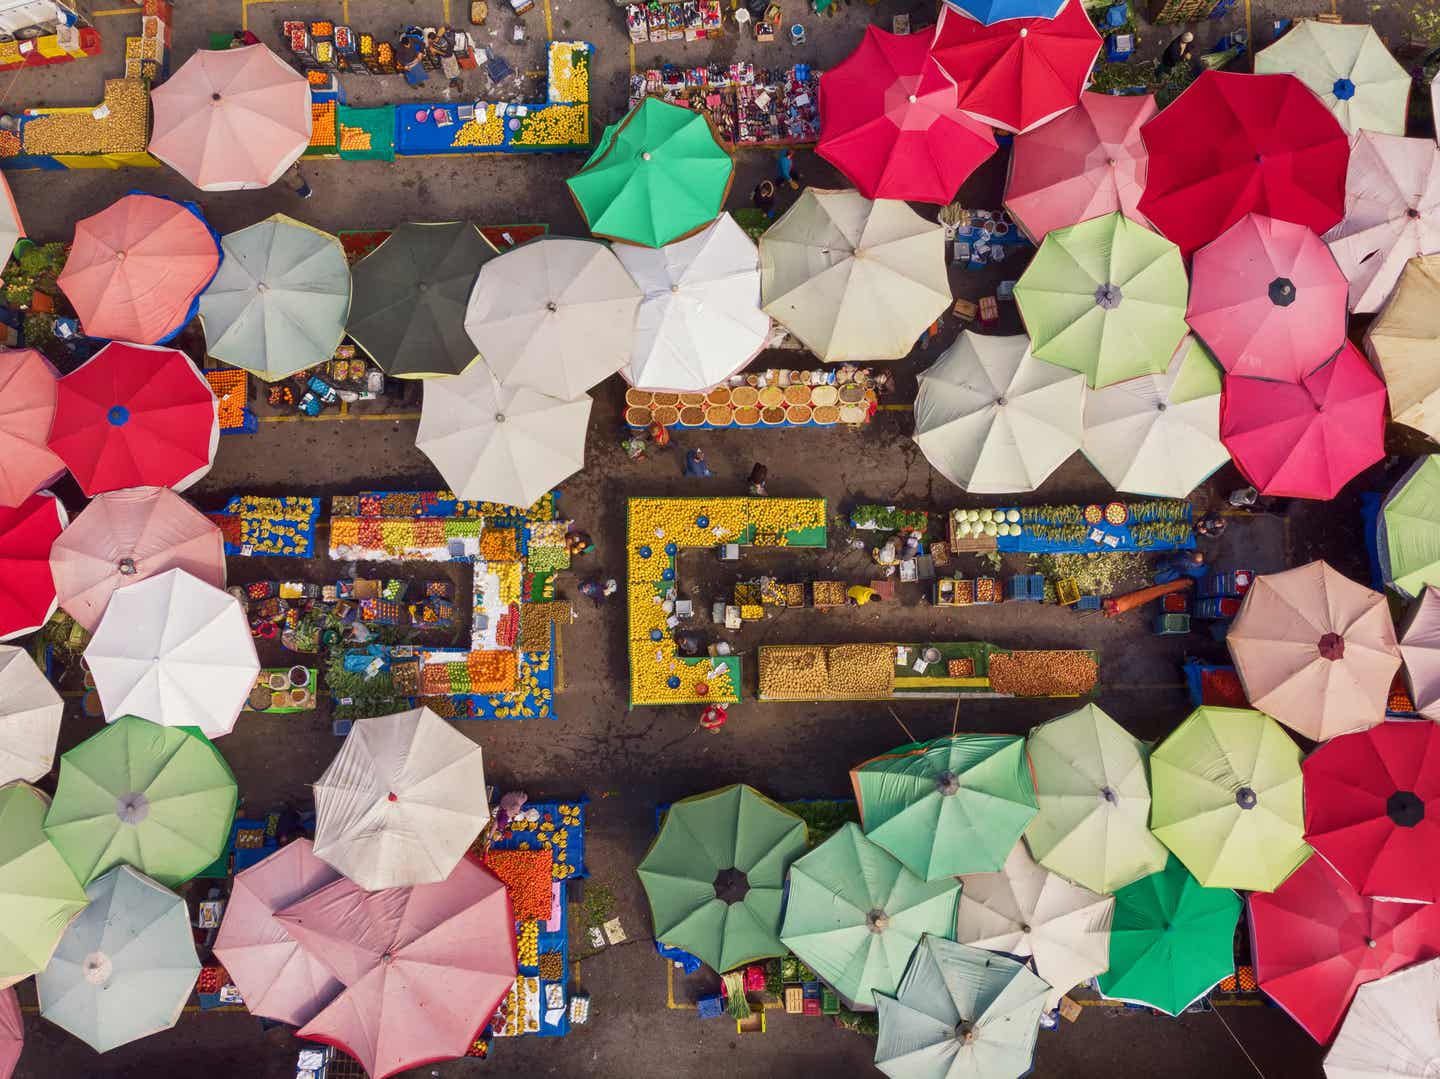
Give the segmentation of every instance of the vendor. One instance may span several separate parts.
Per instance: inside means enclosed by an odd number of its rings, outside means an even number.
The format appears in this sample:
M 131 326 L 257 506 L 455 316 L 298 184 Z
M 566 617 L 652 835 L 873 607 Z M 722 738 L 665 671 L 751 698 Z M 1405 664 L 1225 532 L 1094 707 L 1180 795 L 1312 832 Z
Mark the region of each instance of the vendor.
M 1169 583 L 1184 577 L 1189 577 L 1197 580 L 1206 574 L 1207 567 L 1202 553 L 1197 550 L 1174 554 L 1157 564 L 1154 580 L 1157 584 Z
M 873 601 L 880 601 L 881 597 L 875 589 L 867 585 L 853 585 L 846 589 L 847 605 L 856 606 L 863 606 Z
M 675 640 L 678 653 L 684 657 L 691 658 L 700 656 L 704 649 L 704 643 L 699 634 L 692 631 L 683 631 L 675 633 Z
M 419 86 L 428 80 L 428 74 L 423 67 L 424 40 L 416 35 L 407 33 L 400 38 L 396 48 L 396 63 L 409 86 Z
M 254 45 L 261 44 L 260 39 L 252 32 L 247 29 L 234 31 L 229 48 L 240 48 Z
M 572 558 L 584 554 L 593 553 L 595 546 L 589 534 L 582 531 L 573 531 L 566 536 L 567 551 Z

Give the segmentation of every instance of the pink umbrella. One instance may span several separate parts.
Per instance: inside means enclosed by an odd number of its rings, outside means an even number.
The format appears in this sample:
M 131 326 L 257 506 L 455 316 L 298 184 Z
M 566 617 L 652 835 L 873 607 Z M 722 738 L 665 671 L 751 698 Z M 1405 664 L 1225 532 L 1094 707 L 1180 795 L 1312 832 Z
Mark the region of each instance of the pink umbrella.
M 311 840 L 300 838 L 237 875 L 214 948 L 252 1014 L 297 1026 L 306 1024 L 345 989 L 318 957 L 306 951 L 275 917 L 276 911 L 289 907 L 341 877 L 338 872 L 314 856 Z
M 0 506 L 15 507 L 36 491 L 58 478 L 65 470 L 64 462 L 47 447 L 47 440 L 56 404 L 58 373 L 45 357 L 33 349 L 0 352 Z
M 1404 662 L 1407 681 L 1416 710 L 1427 719 L 1440 722 L 1440 590 L 1428 585 L 1421 595 L 1419 603 L 1411 613 L 1398 645 Z
M 61 607 L 86 629 L 94 632 L 114 590 L 177 567 L 220 589 L 227 585 L 223 537 L 219 529 L 181 497 L 165 487 L 139 487 L 101 493 L 74 519 L 51 549 L 50 566 Z
M 1194 254 L 1187 321 L 1230 374 L 1297 382 L 1334 355 L 1345 341 L 1347 280 L 1324 242 L 1305 226 L 1251 212 Z
M 1241 472 L 1264 494 L 1317 499 L 1332 499 L 1351 478 L 1383 457 L 1386 393 L 1384 385 L 1352 343 L 1347 342 L 1336 358 L 1294 384 L 1232 375 L 1225 377 L 1221 401 L 1220 436 Z
M 1004 204 L 1037 245 L 1049 231 L 1117 211 L 1142 224 L 1147 222 L 1137 206 L 1145 185 L 1148 157 L 1139 128 L 1158 111 L 1153 95 L 1121 96 L 1087 92 L 1081 95 L 1079 106 L 1034 130 L 1015 137 Z
M 17 1065 L 24 1045 L 24 1022 L 15 988 L 6 988 L 0 995 L 0 1079 L 9 1079 Z
M 495 876 L 466 857 L 443 882 L 366 893 L 347 878 L 339 879 L 274 915 L 296 941 L 345 985 L 344 991 L 299 1031 L 299 1036 L 337 1046 L 359 1061 L 373 1079 L 380 1079 L 419 1064 L 461 1057 L 515 982 L 518 955 L 509 893 Z

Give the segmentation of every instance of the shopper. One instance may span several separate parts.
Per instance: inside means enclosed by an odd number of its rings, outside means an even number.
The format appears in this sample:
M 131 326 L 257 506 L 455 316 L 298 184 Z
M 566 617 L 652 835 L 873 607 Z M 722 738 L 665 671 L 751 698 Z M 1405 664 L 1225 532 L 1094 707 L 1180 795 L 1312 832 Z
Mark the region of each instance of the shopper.
M 1203 515 L 1195 524 L 1195 531 L 1198 536 L 1207 539 L 1217 539 L 1222 536 L 1227 526 L 1227 522 L 1219 512 L 1212 510 Z
M 701 478 L 709 478 L 714 475 L 706 462 L 703 450 L 699 449 L 694 449 L 687 452 L 683 473 L 686 476 Z
M 763 180 L 752 190 L 752 206 L 764 213 L 767 219 L 773 218 L 776 193 L 775 184 L 770 180 Z
M 313 192 L 310 186 L 304 177 L 297 163 L 291 169 L 295 182 L 295 194 L 301 199 L 308 199 L 312 196 Z
M 1175 68 L 1192 59 L 1194 34 L 1187 30 L 1173 39 L 1165 49 L 1156 70 L 1162 77 Z
M 863 606 L 871 602 L 880 601 L 882 598 L 875 589 L 867 585 L 853 585 L 846 589 L 847 605 L 854 606 Z
M 1173 582 L 1187 576 L 1198 580 L 1205 575 L 1207 569 L 1204 556 L 1199 550 L 1174 554 L 1157 564 L 1154 580 L 1157 584 Z
M 710 704 L 703 710 L 699 721 L 701 728 L 711 733 L 718 733 L 725 724 L 728 718 L 727 708 L 722 704 Z
M 776 178 L 778 182 L 786 184 L 792 189 L 796 189 L 800 186 L 801 178 L 799 170 L 795 168 L 793 157 L 789 149 L 781 149 L 777 157 L 776 168 Z
M 415 35 L 407 33 L 400 38 L 395 51 L 396 63 L 409 86 L 416 87 L 427 81 L 429 77 L 423 66 L 424 40 Z
M 765 496 L 767 492 L 766 487 L 768 476 L 768 468 L 762 463 L 756 461 L 748 478 L 749 494 L 753 496 Z
M 596 607 L 601 607 L 606 597 L 603 584 L 597 579 L 591 578 L 581 583 L 579 587 L 581 594 L 590 598 Z
M 664 450 L 669 448 L 671 444 L 671 434 L 663 424 L 656 422 L 649 427 L 649 435 L 651 443 L 656 450 Z

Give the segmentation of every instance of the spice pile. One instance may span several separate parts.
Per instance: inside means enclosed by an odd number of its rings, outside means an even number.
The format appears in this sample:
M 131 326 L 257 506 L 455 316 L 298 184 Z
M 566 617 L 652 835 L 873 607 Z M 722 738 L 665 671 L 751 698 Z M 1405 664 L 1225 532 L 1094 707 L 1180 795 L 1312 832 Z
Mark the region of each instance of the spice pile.
M 989 657 L 987 666 L 991 687 L 994 692 L 1024 697 L 1039 697 L 1081 695 L 1093 689 L 1098 679 L 1098 667 L 1093 653 L 1081 650 L 1049 650 L 997 653 Z
M 22 129 L 23 152 L 31 155 L 139 153 L 146 149 L 149 133 L 149 98 L 146 83 L 137 79 L 106 79 L 102 105 L 94 111 L 60 112 L 27 118 Z M 97 119 L 95 113 L 107 109 L 102 118 Z

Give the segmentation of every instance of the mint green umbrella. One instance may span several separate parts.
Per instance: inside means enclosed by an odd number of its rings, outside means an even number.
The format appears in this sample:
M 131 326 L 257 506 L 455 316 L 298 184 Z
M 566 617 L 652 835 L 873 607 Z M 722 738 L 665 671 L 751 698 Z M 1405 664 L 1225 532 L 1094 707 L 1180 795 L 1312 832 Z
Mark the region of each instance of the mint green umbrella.
M 923 743 L 913 743 L 860 764 L 850 774 L 866 835 L 927 881 L 967 873 L 998 872 L 1038 808 L 1022 737 L 990 735 L 954 735 Z
M 1033 260 L 1018 281 L 1013 292 L 1031 339 L 1034 357 L 1083 373 L 1094 389 L 1142 375 L 1164 373 L 1184 333 L 1189 284 L 1178 246 L 1118 212 L 1048 232 Z
M 1422 456 L 1390 490 L 1382 504 L 1378 520 L 1377 549 L 1384 580 L 1407 597 L 1419 596 L 1430 585 L 1440 585 L 1440 454 Z
M 649 96 L 636 106 L 618 125 L 608 128 L 591 157 L 577 174 L 566 181 L 593 235 L 650 247 L 662 246 L 696 231 L 713 221 L 722 210 L 735 171 L 732 158 L 717 142 L 706 115 Z
M 1097 978 L 1101 993 L 1107 997 L 1145 1004 L 1175 1016 L 1234 971 L 1233 939 L 1242 904 L 1233 890 L 1202 887 L 1174 856 L 1163 871 L 1142 878 L 1116 892 L 1114 914 L 1110 932 L 1109 969 Z
M 62 755 L 55 799 L 44 820 L 44 832 L 76 875 L 87 885 L 117 865 L 130 864 L 169 888 L 184 882 L 214 862 L 226 848 L 238 798 L 235 779 L 219 750 L 194 727 L 163 727 L 133 716 L 124 716 Z
M 650 902 L 655 940 L 693 954 L 720 973 L 757 959 L 784 954 L 785 948 L 779 937 L 784 879 L 789 866 L 806 848 L 806 829 L 803 820 L 748 786 L 738 784 L 677 801 L 668 808 L 658 835 L 637 870 Z
M 87 903 L 85 892 L 63 859 L 46 838 L 41 827 L 50 801 L 46 795 L 28 784 L 16 782 L 0 788 L 0 985 L 8 986 L 44 968 L 64 930 Z
M 849 823 L 791 866 L 781 941 L 853 1006 L 869 1009 L 874 992 L 893 993 L 918 941 L 924 935 L 953 936 L 960 882 L 951 876 L 932 882 L 923 881 L 877 844 L 870 842 L 856 824 Z

